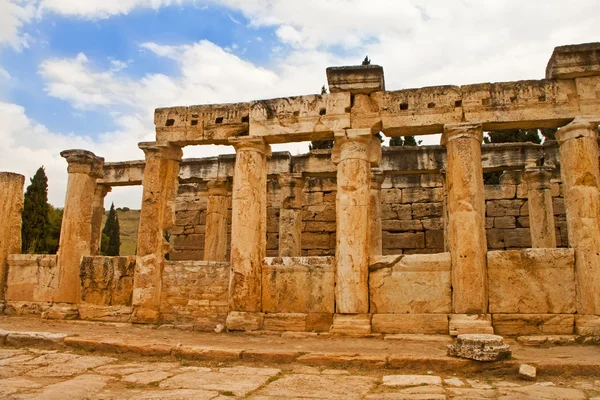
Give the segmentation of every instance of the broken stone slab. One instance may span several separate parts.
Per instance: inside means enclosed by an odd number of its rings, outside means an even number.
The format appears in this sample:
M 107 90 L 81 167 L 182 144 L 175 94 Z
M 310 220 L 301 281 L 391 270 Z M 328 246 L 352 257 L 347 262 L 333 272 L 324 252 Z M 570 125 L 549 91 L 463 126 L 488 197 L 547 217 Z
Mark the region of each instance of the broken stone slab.
M 41 313 L 41 319 L 67 320 L 75 320 L 79 318 L 79 310 L 77 305 L 69 304 L 65 304 L 55 303 L 47 310 Z
M 30 346 L 64 346 L 64 339 L 69 335 L 60 333 L 38 332 L 9 332 L 5 340 L 5 344 L 9 346 L 21 347 Z
M 530 381 L 536 380 L 536 368 L 533 366 L 526 364 L 521 364 L 519 368 L 519 375 L 522 379 L 527 380 L 532 380 Z
M 448 345 L 448 355 L 458 357 L 487 362 L 493 361 L 497 361 L 510 358 L 511 352 L 508 345 L 504 343 L 503 338 L 497 335 L 483 334 L 465 334 L 458 335 L 456 343 L 452 345 Z

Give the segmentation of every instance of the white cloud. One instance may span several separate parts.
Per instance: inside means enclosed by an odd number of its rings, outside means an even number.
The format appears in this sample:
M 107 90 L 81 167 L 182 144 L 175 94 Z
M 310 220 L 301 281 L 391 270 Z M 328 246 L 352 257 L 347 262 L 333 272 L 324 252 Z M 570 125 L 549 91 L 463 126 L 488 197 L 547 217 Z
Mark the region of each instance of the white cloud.
M 0 45 L 4 44 L 8 44 L 18 51 L 24 47 L 28 47 L 29 36 L 21 33 L 21 28 L 33 18 L 35 12 L 34 1 L 30 0 L 0 0 Z
M 188 0 L 41 0 L 39 7 L 40 15 L 46 12 L 50 12 L 92 19 L 103 18 L 107 18 L 114 15 L 127 14 L 136 8 L 147 8 L 158 9 L 161 7 L 173 5 L 179 5 L 185 2 L 192 2 Z

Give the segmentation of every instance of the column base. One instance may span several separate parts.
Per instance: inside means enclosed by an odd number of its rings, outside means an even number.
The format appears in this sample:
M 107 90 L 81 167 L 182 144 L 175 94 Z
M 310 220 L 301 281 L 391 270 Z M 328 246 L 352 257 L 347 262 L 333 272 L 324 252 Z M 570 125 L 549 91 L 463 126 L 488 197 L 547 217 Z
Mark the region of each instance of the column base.
M 368 335 L 372 333 L 371 324 L 371 314 L 334 314 L 333 319 L 333 323 L 330 329 L 330 333 L 344 335 Z
M 250 312 L 230 311 L 227 316 L 226 322 L 226 326 L 229 331 L 254 331 L 263 329 L 264 317 L 264 313 L 256 312 Z
M 600 315 L 575 315 L 575 330 L 576 334 L 583 336 L 600 336 Z
M 67 320 L 74 320 L 79 318 L 79 312 L 77 304 L 69 304 L 53 303 L 49 309 L 41 313 L 41 319 Z
M 456 336 L 460 334 L 494 334 L 494 329 L 492 323 L 492 318 L 490 314 L 450 314 L 449 330 L 450 336 Z

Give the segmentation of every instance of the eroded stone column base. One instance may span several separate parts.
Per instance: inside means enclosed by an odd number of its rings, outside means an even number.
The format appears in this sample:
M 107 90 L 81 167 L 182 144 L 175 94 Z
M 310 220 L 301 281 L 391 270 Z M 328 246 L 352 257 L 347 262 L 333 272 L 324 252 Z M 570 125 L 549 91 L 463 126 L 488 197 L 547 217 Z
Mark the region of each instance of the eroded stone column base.
M 371 314 L 334 314 L 333 319 L 333 323 L 330 329 L 330 333 L 345 335 L 366 335 L 371 334 Z
M 54 303 L 45 311 L 41 312 L 41 318 L 44 319 L 67 320 L 73 320 L 79 318 L 79 314 L 78 305 L 74 304 L 62 303 Z
M 504 343 L 502 336 L 483 334 L 462 334 L 457 336 L 457 342 L 452 345 L 448 345 L 448 355 L 453 356 L 487 362 L 493 361 L 497 361 L 510 358 L 511 352 L 508 345 Z
M 600 315 L 575 315 L 575 330 L 576 334 L 584 336 L 600 336 Z
M 226 321 L 226 326 L 229 331 L 252 331 L 259 330 L 263 329 L 264 319 L 264 314 L 257 312 L 249 312 L 229 311 Z
M 463 334 L 494 334 L 494 329 L 492 325 L 492 317 L 488 314 L 450 314 L 449 331 L 451 336 L 457 336 Z

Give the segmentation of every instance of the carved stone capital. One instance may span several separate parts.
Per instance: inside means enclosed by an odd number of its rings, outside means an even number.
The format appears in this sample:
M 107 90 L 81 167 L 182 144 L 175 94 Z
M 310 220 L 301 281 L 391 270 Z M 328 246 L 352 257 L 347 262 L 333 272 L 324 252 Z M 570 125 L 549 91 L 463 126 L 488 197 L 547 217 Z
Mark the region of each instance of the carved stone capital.
M 385 176 L 382 170 L 377 168 L 373 168 L 372 170 L 371 168 L 371 189 L 377 189 L 377 190 L 381 189 L 381 186 L 384 180 L 385 180 Z
M 528 186 L 529 189 L 538 190 L 550 189 L 550 179 L 552 178 L 553 172 L 555 168 L 552 166 L 532 166 L 530 167 L 526 167 L 523 174 L 523 177 Z
M 87 150 L 75 149 L 65 150 L 60 153 L 63 158 L 65 158 L 68 164 L 68 173 L 81 173 L 89 175 L 93 177 L 99 178 L 103 177 L 104 158 L 96 156 L 95 154 Z
M 458 139 L 470 139 L 475 140 L 480 144 L 483 140 L 483 132 L 481 124 L 471 123 L 462 123 L 458 124 L 450 124 L 444 125 L 444 129 L 441 140 L 441 146 L 447 146 L 448 142 Z
M 556 133 L 556 138 L 559 144 L 559 145 L 571 139 L 574 139 L 582 137 L 589 137 L 597 140 L 598 136 L 598 131 L 597 129 L 600 122 L 600 116 L 583 116 L 579 117 L 576 117 L 572 122 L 561 128 Z
M 335 143 L 332 152 L 332 162 L 336 164 L 347 159 L 361 159 L 370 162 L 373 167 L 378 166 L 381 160 L 381 143 L 379 139 L 371 133 L 371 129 L 347 129 L 342 131 L 336 131 L 334 134 Z
M 245 151 L 253 151 L 258 152 L 265 155 L 270 158 L 271 154 L 271 148 L 269 144 L 263 138 L 259 137 L 234 137 L 228 139 L 230 145 L 231 145 L 235 148 L 236 152 Z
M 156 155 L 164 159 L 178 161 L 182 160 L 183 153 L 181 147 L 175 145 L 169 142 L 163 141 L 159 141 L 155 142 L 140 142 L 138 145 L 139 148 L 144 151 L 146 158 L 152 155 Z

